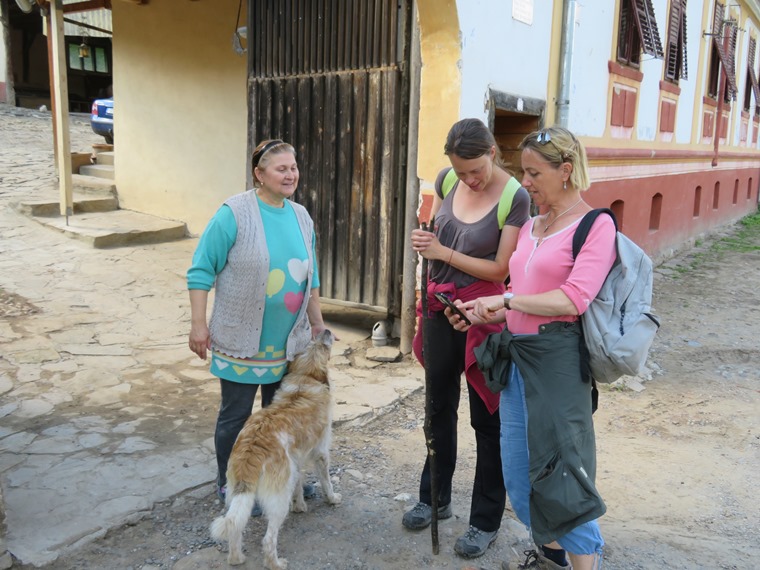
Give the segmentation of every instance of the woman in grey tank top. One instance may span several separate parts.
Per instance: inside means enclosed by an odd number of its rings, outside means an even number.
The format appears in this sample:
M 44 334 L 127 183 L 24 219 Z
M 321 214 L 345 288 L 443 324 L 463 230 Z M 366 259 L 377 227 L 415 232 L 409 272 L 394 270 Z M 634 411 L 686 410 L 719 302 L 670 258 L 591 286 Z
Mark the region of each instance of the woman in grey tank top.
M 454 549 L 463 558 L 472 558 L 483 555 L 498 533 L 506 499 L 500 458 L 498 396 L 489 391 L 475 362 L 473 350 L 488 334 L 502 330 L 500 325 L 475 326 L 465 334 L 454 330 L 443 313 L 443 305 L 432 295 L 436 292 L 465 301 L 482 295 L 503 293 L 509 259 L 515 248 L 519 228 L 528 219 L 530 199 L 525 189 L 511 181 L 512 177 L 503 165 L 496 141 L 486 126 L 479 119 L 463 119 L 451 127 L 444 149 L 453 167 L 445 169 L 438 176 L 431 214 L 434 224 L 433 231 L 413 230 L 411 240 L 413 249 L 430 261 L 428 296 L 429 324 L 426 330 L 429 335 L 428 345 L 436 349 L 426 356 L 432 403 L 431 425 L 437 458 L 438 482 L 438 518 L 451 517 L 451 492 L 457 452 L 457 425 L 461 375 L 465 372 L 469 396 L 471 424 L 476 434 L 476 465 L 473 486 L 468 531 L 456 541 Z M 426 459 L 421 476 L 418 503 L 402 517 L 403 526 L 414 530 L 428 527 L 432 518 L 429 463 Z M 505 192 L 511 192 L 511 208 L 499 220 L 499 205 Z M 422 361 L 421 325 L 413 344 L 416 356 Z M 456 176 L 450 189 L 453 174 L 444 182 L 452 168 Z

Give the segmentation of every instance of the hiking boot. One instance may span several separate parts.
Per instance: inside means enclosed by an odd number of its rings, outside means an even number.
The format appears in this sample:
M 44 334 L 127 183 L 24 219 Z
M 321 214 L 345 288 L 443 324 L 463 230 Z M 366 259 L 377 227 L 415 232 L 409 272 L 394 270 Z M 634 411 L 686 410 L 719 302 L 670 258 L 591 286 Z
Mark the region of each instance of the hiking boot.
M 304 499 L 309 499 L 313 498 L 316 494 L 316 489 L 314 484 L 308 483 L 303 483 L 303 495 Z
M 516 561 L 506 562 L 502 562 L 501 566 L 502 570 L 572 570 L 572 565 L 568 563 L 566 566 L 561 566 L 546 557 L 538 551 L 534 550 L 527 550 L 523 552 L 526 557 L 523 562 Z
M 428 527 L 432 521 L 432 506 L 419 501 L 412 509 L 404 514 L 402 521 L 403 526 L 411 530 L 420 530 Z M 438 520 L 450 518 L 452 515 L 451 504 L 438 507 Z
M 498 533 L 498 529 L 492 532 L 484 531 L 470 525 L 468 531 L 456 541 L 454 548 L 456 553 L 465 558 L 474 558 L 484 555 L 487 549 L 496 539 Z

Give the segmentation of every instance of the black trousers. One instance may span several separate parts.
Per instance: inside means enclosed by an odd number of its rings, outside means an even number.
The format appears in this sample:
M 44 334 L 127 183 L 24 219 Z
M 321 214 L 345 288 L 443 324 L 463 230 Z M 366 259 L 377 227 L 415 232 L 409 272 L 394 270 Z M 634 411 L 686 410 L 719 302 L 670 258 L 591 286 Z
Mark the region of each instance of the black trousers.
M 227 464 L 233 447 L 238 435 L 252 411 L 255 398 L 259 384 L 244 384 L 220 379 L 221 391 L 221 402 L 214 436 L 218 470 L 217 483 L 219 487 L 226 485 Z M 265 407 L 270 404 L 276 391 L 282 382 L 267 384 L 262 384 L 261 406 Z
M 423 354 L 431 381 L 432 410 L 431 424 L 437 461 L 439 497 L 439 507 L 451 503 L 452 480 L 456 468 L 458 409 L 460 399 L 461 379 L 465 364 L 466 334 L 453 329 L 442 313 L 436 313 L 430 320 L 428 331 L 430 331 L 429 354 Z M 483 531 L 491 532 L 499 529 L 505 505 L 506 495 L 503 479 L 500 451 L 500 419 L 498 410 L 493 414 L 489 413 L 483 401 L 468 382 L 471 425 L 476 435 L 476 457 L 475 478 L 473 484 L 469 524 Z M 420 501 L 431 505 L 430 472 L 429 459 L 426 459 L 420 482 Z

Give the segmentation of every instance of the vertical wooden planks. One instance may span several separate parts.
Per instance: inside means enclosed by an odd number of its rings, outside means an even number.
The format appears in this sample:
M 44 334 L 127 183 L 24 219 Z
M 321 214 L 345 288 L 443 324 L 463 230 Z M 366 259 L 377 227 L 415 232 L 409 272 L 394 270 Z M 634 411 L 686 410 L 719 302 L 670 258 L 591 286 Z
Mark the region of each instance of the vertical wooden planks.
M 295 199 L 308 208 L 316 224 L 322 294 L 326 297 L 372 306 L 390 307 L 399 293 L 404 212 L 405 175 L 402 171 L 406 129 L 403 74 L 397 62 L 397 37 L 407 38 L 409 22 L 398 20 L 411 17 L 407 0 L 251 0 L 249 72 L 250 145 L 277 135 L 295 146 L 302 178 Z

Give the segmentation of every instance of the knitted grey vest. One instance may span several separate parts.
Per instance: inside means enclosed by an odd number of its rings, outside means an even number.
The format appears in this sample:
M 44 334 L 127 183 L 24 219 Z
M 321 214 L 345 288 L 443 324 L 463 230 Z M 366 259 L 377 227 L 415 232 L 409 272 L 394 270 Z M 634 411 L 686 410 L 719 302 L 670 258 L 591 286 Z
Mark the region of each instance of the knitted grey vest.
M 225 204 L 231 208 L 237 224 L 237 234 L 235 242 L 229 251 L 226 265 L 216 278 L 214 304 L 209 326 L 213 350 L 238 358 L 249 358 L 258 354 L 261 335 L 269 269 L 269 258 L 261 215 L 255 191 L 249 190 L 228 199 Z M 311 329 L 306 312 L 314 271 L 314 262 L 312 250 L 313 222 L 305 208 L 294 202 L 289 202 L 296 214 L 308 255 L 308 275 L 305 295 L 294 326 L 287 340 L 286 357 L 291 360 L 304 349 L 311 339 Z

